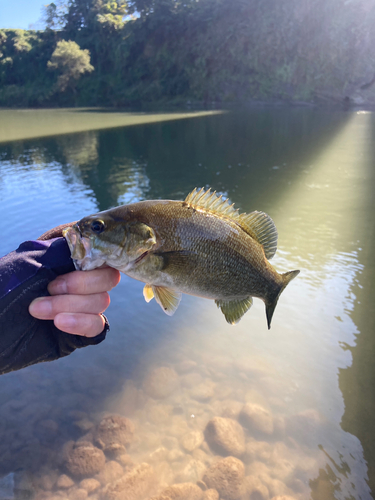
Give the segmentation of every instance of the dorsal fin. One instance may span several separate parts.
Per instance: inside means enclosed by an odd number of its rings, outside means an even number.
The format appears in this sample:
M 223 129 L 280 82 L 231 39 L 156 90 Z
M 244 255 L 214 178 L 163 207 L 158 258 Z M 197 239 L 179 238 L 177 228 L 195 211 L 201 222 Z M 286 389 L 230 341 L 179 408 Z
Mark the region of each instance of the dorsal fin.
M 255 211 L 249 214 L 244 213 L 239 216 L 239 220 L 238 222 L 245 231 L 263 246 L 266 258 L 269 260 L 274 256 L 277 249 L 277 245 L 278 235 L 276 227 L 270 216 L 263 212 Z
M 186 198 L 184 203 L 194 208 L 199 209 L 219 215 L 224 215 L 231 218 L 236 219 L 239 217 L 238 210 L 235 209 L 228 199 L 224 200 L 222 199 L 222 195 L 218 196 L 215 191 L 211 193 L 211 189 L 206 190 L 205 192 L 204 188 L 199 189 L 195 188 Z
M 278 235 L 277 230 L 273 221 L 268 215 L 262 212 L 255 211 L 249 214 L 239 214 L 238 209 L 234 209 L 234 205 L 227 199 L 223 201 L 222 195 L 218 196 L 215 191 L 211 193 L 211 189 L 206 190 L 195 188 L 186 198 L 184 203 L 193 208 L 198 209 L 221 216 L 225 216 L 234 220 L 245 232 L 262 245 L 267 259 L 271 259 L 276 252 Z

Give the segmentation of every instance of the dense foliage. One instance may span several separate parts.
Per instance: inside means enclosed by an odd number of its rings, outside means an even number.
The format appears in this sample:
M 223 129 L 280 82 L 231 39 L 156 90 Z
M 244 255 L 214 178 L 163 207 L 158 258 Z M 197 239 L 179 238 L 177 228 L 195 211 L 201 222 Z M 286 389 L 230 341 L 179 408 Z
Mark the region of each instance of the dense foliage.
M 375 98 L 375 53 L 375 0 L 212 0 L 78 0 L 60 1 L 48 5 L 44 10 L 45 31 L 0 30 L 0 105 L 121 105 L 145 102 L 218 101 L 286 99 L 299 100 L 329 99 L 340 102 L 346 98 L 354 100 Z M 51 58 L 58 43 L 64 40 L 74 42 L 92 59 L 85 61 L 95 69 L 74 80 L 74 85 L 58 85 L 60 74 L 47 68 L 54 64 Z

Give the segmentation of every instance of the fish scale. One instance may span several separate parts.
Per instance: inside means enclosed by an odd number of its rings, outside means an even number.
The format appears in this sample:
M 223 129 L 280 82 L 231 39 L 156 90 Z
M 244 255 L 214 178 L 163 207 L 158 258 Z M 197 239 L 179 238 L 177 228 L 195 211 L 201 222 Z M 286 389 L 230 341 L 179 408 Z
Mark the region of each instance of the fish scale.
M 180 302 L 182 293 L 213 299 L 230 324 L 237 323 L 252 304 L 252 298 L 257 297 L 265 301 L 268 327 L 270 328 L 272 316 L 280 294 L 286 286 L 300 271 L 293 271 L 280 275 L 269 262 L 277 249 L 277 231 L 272 219 L 265 213 L 256 211 L 249 214 L 240 214 L 228 200 L 224 200 L 214 192 L 196 189 L 183 201 L 164 200 L 144 201 L 115 208 L 86 217 L 64 232 L 77 268 L 84 270 L 93 269 L 105 263 L 146 284 L 144 290 L 144 296 L 147 302 L 154 297 L 165 312 L 170 315 L 174 314 Z

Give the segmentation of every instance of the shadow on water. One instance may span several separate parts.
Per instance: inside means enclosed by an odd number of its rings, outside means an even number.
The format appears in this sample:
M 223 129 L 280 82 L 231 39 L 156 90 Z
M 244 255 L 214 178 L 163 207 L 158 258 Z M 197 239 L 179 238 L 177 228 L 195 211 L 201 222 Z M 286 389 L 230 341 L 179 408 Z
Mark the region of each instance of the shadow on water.
M 371 138 L 369 142 L 368 163 L 365 181 L 367 185 L 367 196 L 363 196 L 361 203 L 361 216 L 357 222 L 357 231 L 360 235 L 359 246 L 360 246 L 359 259 L 363 266 L 363 270 L 350 288 L 350 292 L 355 299 L 350 315 L 358 329 L 355 346 L 347 346 L 352 355 L 352 365 L 344 370 L 340 369 L 339 385 L 345 400 L 345 412 L 342 419 L 342 426 L 344 430 L 358 437 L 362 444 L 364 451 L 364 457 L 368 466 L 368 482 L 373 493 L 375 496 L 375 436 L 373 431 L 375 410 L 374 388 L 375 384 L 374 356 L 375 350 L 375 320 L 374 297 L 375 269 L 373 252 L 375 237 L 375 224 L 373 216 L 368 216 L 375 213 L 375 198 L 373 194 L 375 186 L 375 148 L 373 138 L 375 134 L 375 120 L 372 114 L 372 119 L 369 125 L 369 133 Z
M 140 437 L 150 448 L 136 448 L 142 458 L 166 442 L 150 430 L 157 421 L 164 430 L 163 410 L 171 413 L 164 432 L 198 430 L 219 411 L 220 404 L 230 400 L 234 409 L 242 401 L 259 401 L 275 413 L 275 435 L 248 443 L 246 472 L 250 478 L 275 474 L 267 483 L 269 496 L 293 491 L 297 499 L 371 498 L 365 484 L 367 472 L 373 488 L 374 470 L 372 418 L 374 401 L 371 391 L 373 376 L 371 354 L 373 323 L 371 285 L 374 272 L 370 251 L 374 230 L 372 217 L 362 224 L 363 213 L 372 214 L 373 151 L 361 157 L 369 143 L 369 133 L 364 128 L 373 120 L 350 113 L 328 113 L 312 110 L 255 109 L 250 111 L 106 130 L 98 130 L 2 145 L 0 155 L 3 168 L 0 189 L 5 201 L 10 199 L 14 224 L 33 237 L 52 225 L 116 205 L 146 198 L 183 199 L 195 186 L 211 186 L 231 198 L 242 211 L 265 210 L 275 219 L 280 235 L 280 247 L 274 263 L 277 269 L 302 268 L 301 276 L 280 301 L 271 334 L 266 332 L 263 306 L 255 306 L 236 328 L 235 335 L 212 304 L 185 296 L 175 317 L 166 319 L 155 304 L 142 302 L 142 285 L 125 277 L 113 294 L 109 313 L 112 330 L 105 343 L 94 349 L 88 348 L 62 360 L 4 376 L 0 388 L 1 408 L 0 431 L 3 438 L 0 471 L 6 473 L 21 467 L 51 476 L 49 461 L 59 470 L 63 470 L 56 456 L 69 440 L 90 439 L 91 428 L 106 411 L 118 411 L 138 421 Z M 181 379 L 181 393 L 158 403 L 145 396 L 144 377 L 153 366 L 174 366 Z M 208 395 L 189 397 L 194 385 L 204 386 Z M 210 405 L 210 388 L 213 383 L 218 400 Z M 192 373 L 181 373 L 179 367 L 190 362 Z M 38 188 L 46 199 L 33 200 Z M 39 174 L 52 180 L 44 185 Z M 21 186 L 28 181 L 29 193 Z

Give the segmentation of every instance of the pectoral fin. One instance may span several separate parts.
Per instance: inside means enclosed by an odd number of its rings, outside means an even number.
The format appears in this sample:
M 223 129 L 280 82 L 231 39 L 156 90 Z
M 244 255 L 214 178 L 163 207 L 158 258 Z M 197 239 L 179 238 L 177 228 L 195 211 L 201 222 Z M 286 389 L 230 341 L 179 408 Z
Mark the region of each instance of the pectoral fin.
M 151 285 L 147 284 L 144 286 L 143 293 L 145 300 L 147 303 L 151 301 L 154 297 L 154 293 Z
M 157 286 L 151 286 L 152 290 L 151 291 L 157 302 L 163 310 L 167 315 L 172 316 L 175 312 L 181 300 L 182 293 L 165 287 Z M 146 290 L 147 284 L 145 288 Z
M 220 308 L 225 317 L 226 321 L 230 324 L 234 324 L 238 323 L 244 314 L 249 310 L 253 303 L 252 297 L 248 297 L 243 299 L 227 301 L 223 300 L 215 300 L 216 305 Z

